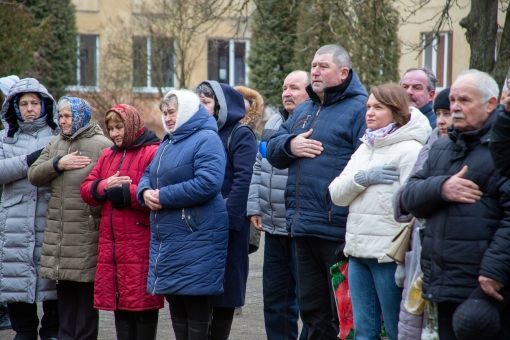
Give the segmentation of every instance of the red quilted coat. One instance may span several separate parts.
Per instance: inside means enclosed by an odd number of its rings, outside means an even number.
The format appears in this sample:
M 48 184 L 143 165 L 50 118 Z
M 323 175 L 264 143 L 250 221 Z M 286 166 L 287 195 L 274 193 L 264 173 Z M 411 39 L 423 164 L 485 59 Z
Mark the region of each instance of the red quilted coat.
M 164 297 L 147 293 L 147 279 L 149 262 L 150 222 L 150 212 L 148 208 L 141 207 L 136 198 L 136 194 L 138 183 L 146 168 L 152 160 L 157 150 L 160 140 L 153 132 L 143 126 L 137 131 L 139 135 L 132 145 L 125 148 L 114 146 L 110 149 L 105 150 L 90 174 L 81 185 L 81 196 L 86 203 L 93 206 L 102 205 L 98 252 L 98 259 L 94 290 L 94 307 L 103 310 L 117 310 L 140 311 L 163 308 L 164 304 Z M 102 186 L 101 181 L 113 176 L 118 170 L 121 176 L 129 176 L 133 183 L 105 191 L 101 190 Z

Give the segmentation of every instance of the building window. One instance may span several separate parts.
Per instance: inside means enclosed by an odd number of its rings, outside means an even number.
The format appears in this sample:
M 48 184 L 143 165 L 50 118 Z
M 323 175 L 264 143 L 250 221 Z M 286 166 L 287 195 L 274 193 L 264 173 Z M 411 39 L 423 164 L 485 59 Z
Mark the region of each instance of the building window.
M 422 34 L 422 39 L 424 47 L 424 51 L 422 53 L 422 65 L 431 69 L 435 74 L 438 80 L 437 87 L 440 89 L 447 87 L 452 84 L 452 71 L 451 67 L 452 63 L 452 34 L 448 32 L 444 32 L 435 37 L 432 37 L 426 33 Z
M 167 88 L 174 87 L 174 42 L 172 38 L 162 37 L 133 37 L 133 86 L 136 90 L 153 92 L 154 88 Z
M 248 84 L 248 76 L 249 70 L 246 61 L 249 51 L 249 41 L 231 40 L 212 39 L 208 41 L 208 79 L 228 84 L 232 86 Z
M 78 47 L 77 54 L 77 68 L 72 81 L 72 86 L 69 87 L 69 90 L 82 91 L 93 90 L 97 90 L 98 84 L 98 77 L 99 45 L 99 35 L 90 35 L 84 34 L 77 37 L 77 43 Z

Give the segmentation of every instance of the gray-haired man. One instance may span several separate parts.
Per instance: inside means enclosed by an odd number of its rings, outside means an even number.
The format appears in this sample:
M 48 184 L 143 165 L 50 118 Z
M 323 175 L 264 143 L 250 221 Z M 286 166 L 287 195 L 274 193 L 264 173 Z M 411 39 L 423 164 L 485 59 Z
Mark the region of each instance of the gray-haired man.
M 308 72 L 302 71 L 293 71 L 285 78 L 282 89 L 282 100 L 284 108 L 269 119 L 263 130 L 256 161 L 254 165 L 247 208 L 247 214 L 256 229 L 266 232 L 265 237 L 263 275 L 264 316 L 267 339 L 297 339 L 299 311 L 297 295 L 297 284 L 294 242 L 286 228 L 284 191 L 287 183 L 287 169 L 278 169 L 272 166 L 266 158 L 266 146 L 269 139 L 292 114 L 296 106 L 309 98 L 305 88 L 310 82 L 310 76 Z M 307 330 L 306 325 L 301 334 L 300 339 L 307 339 Z
M 436 86 L 438 80 L 430 69 L 426 68 L 409 68 L 404 74 L 400 82 L 400 84 L 406 91 L 409 95 L 410 99 L 410 105 L 419 109 L 429 120 L 432 129 L 436 128 L 436 117 L 432 105 L 435 94 Z

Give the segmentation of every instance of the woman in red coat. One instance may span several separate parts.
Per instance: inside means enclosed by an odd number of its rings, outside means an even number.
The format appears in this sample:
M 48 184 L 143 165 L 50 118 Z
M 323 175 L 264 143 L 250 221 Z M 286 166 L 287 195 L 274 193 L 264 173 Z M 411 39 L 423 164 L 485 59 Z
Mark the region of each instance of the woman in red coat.
M 135 108 L 125 103 L 113 107 L 105 114 L 105 125 L 114 144 L 110 149 L 105 150 L 90 174 L 81 185 L 81 196 L 86 203 L 92 206 L 102 205 L 97 268 L 94 289 L 94 308 L 114 311 L 117 339 L 122 340 L 156 339 L 157 324 L 159 310 L 164 304 L 163 297 L 147 293 L 147 279 L 149 262 L 150 222 L 150 209 L 140 206 L 136 198 L 138 182 L 157 151 L 160 141 L 153 131 L 147 129 L 141 116 Z

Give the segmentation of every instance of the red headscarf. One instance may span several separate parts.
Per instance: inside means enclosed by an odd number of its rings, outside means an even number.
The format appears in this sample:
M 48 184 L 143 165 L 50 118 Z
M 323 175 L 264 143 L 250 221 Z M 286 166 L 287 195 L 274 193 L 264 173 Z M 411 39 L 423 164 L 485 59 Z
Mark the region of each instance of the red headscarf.
M 122 120 L 124 125 L 124 135 L 122 144 L 119 148 L 124 149 L 130 147 L 136 140 L 146 129 L 144 121 L 142 117 L 138 111 L 132 106 L 127 104 L 118 104 L 110 109 L 106 112 L 105 117 L 110 112 L 114 112 L 118 114 Z M 107 122 L 105 119 L 105 124 L 107 127 Z

